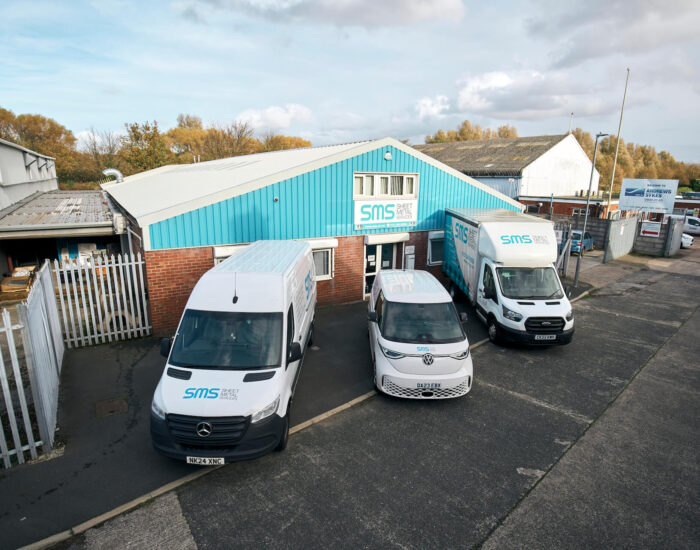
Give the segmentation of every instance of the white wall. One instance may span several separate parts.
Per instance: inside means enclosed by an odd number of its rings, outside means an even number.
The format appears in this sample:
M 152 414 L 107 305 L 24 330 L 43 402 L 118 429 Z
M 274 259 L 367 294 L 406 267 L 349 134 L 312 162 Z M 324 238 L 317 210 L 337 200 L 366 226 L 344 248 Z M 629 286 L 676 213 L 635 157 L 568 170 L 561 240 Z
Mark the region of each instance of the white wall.
M 556 196 L 565 196 L 574 195 L 577 191 L 588 190 L 591 167 L 591 162 L 573 135 L 569 135 L 523 170 L 521 196 L 548 196 L 552 193 Z M 599 174 L 595 169 L 591 188 L 594 193 L 598 188 Z
M 50 191 L 58 188 L 54 162 L 53 160 L 46 161 L 45 157 L 31 154 L 0 142 L 0 210 L 7 207 L 38 191 Z M 37 160 L 26 167 L 25 156 L 28 161 Z

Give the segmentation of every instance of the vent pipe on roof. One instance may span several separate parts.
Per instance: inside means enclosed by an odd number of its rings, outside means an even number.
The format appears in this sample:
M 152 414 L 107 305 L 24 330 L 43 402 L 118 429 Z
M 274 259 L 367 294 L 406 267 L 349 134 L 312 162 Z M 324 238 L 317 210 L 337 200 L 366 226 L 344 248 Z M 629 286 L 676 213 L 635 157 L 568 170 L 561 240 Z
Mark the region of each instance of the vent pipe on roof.
M 113 168 L 108 168 L 102 171 L 102 173 L 106 176 L 115 176 L 117 184 L 118 183 L 123 181 L 123 177 L 122 173 L 118 170 Z

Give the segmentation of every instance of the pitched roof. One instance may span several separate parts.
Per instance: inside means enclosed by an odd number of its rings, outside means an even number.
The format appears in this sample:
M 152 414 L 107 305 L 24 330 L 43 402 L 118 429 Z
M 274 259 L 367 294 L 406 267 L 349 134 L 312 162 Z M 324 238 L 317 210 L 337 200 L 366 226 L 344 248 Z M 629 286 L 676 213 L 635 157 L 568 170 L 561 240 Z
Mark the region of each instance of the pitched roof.
M 25 147 L 10 141 L 0 138 L 0 144 L 34 155 L 50 160 L 55 160 L 55 158 L 50 156 L 45 155 L 29 149 Z
M 503 138 L 487 140 L 434 143 L 413 146 L 418 150 L 444 163 L 461 172 L 471 176 L 521 176 L 522 170 L 570 134 L 556 135 L 535 136 L 519 138 Z
M 68 236 L 84 234 L 89 235 L 110 235 L 114 233 L 112 211 L 105 195 L 102 191 L 55 190 L 46 192 L 38 192 L 1 211 L 0 212 L 0 239 L 30 236 Z
M 392 146 L 446 171 L 491 194 L 508 199 L 484 184 L 470 178 L 392 138 L 328 146 L 313 147 L 253 154 L 192 164 L 169 165 L 127 177 L 121 182 L 109 182 L 101 186 L 137 221 L 141 227 L 261 188 L 385 146 Z

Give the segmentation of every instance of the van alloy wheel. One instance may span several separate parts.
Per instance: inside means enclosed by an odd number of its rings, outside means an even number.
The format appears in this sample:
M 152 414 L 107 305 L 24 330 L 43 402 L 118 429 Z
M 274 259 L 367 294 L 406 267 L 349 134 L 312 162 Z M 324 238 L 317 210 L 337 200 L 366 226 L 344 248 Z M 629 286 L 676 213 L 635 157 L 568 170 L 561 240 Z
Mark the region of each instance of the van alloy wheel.
M 499 333 L 497 325 L 493 319 L 489 319 L 488 324 L 488 332 L 489 338 L 491 342 L 496 343 L 499 341 Z
M 275 450 L 279 452 L 283 451 L 286 447 L 288 442 L 289 434 L 289 424 L 291 401 L 287 408 L 287 411 L 284 418 L 284 426 L 282 436 Z

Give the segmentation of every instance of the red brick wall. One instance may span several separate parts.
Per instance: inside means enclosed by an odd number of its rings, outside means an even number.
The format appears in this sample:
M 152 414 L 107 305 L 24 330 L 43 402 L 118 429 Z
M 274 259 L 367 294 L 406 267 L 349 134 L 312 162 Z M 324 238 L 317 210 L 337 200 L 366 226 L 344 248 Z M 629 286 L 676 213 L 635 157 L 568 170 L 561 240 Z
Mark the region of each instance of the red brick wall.
M 334 279 L 323 281 L 319 281 L 317 285 L 317 300 L 319 305 L 343 303 L 363 300 L 364 241 L 362 236 L 338 237 L 338 247 L 334 250 L 335 260 Z
M 213 251 L 211 247 L 150 251 L 145 252 L 147 285 L 148 289 L 151 321 L 154 336 L 169 336 L 174 333 L 187 300 L 193 288 L 201 276 L 214 265 Z
M 319 305 L 336 304 L 363 300 L 364 240 L 363 236 L 351 237 L 338 237 L 338 246 L 335 250 L 335 274 L 333 279 L 325 281 L 319 281 L 317 285 L 317 297 Z M 448 280 L 442 272 L 441 265 L 427 267 L 428 231 L 411 232 L 409 241 L 405 242 L 405 246 L 414 246 L 415 260 L 415 269 L 427 270 L 447 286 Z M 397 248 L 397 258 L 396 267 L 400 269 L 403 265 L 402 248 L 400 243 Z

